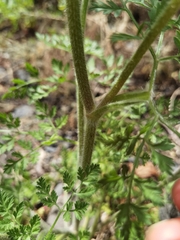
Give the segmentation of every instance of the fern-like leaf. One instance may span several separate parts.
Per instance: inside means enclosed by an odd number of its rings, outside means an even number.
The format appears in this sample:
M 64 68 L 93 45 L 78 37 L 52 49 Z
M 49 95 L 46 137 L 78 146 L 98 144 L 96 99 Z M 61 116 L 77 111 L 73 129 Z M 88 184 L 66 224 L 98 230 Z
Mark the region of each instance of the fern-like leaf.
M 63 180 L 66 185 L 66 186 L 62 188 L 67 191 L 72 191 L 73 190 L 74 182 L 72 175 L 67 171 L 66 170 L 63 174 Z
M 122 10 L 124 10 L 124 9 L 112 1 L 110 0 L 108 0 L 107 3 L 108 4 L 103 3 L 102 1 L 94 2 L 93 1 L 91 8 L 89 9 L 94 10 L 98 12 L 103 11 L 104 14 L 107 14 L 114 13 L 114 16 L 117 17 L 120 15 Z
M 37 194 L 41 200 L 44 204 L 50 207 L 56 204 L 57 199 L 58 197 L 55 191 L 54 190 L 50 191 L 50 186 L 46 181 L 45 179 L 41 177 L 38 181 L 37 184 L 36 189 L 37 187 Z
M 14 204 L 14 197 L 3 190 L 0 190 L 0 214 L 2 217 L 7 216 L 9 216 L 11 211 L 12 211 Z
M 75 206 L 75 215 L 78 220 L 81 220 L 87 209 L 88 205 L 89 204 L 83 201 L 76 201 Z
M 174 165 L 174 163 L 172 159 L 164 155 L 157 151 L 153 150 L 152 153 L 152 161 L 156 164 L 158 165 L 162 172 L 166 172 L 167 174 L 172 175 L 172 169 Z

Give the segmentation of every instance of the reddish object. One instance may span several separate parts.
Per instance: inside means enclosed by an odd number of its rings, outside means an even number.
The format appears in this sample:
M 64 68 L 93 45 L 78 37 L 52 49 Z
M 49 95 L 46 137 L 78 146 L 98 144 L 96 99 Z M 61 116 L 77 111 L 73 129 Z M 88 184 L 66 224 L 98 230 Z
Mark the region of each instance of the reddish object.
M 179 212 L 180 210 L 180 179 L 177 179 L 172 188 L 172 197 L 174 204 L 178 210 Z
M 174 219 L 169 219 L 161 221 L 157 223 L 156 223 L 149 227 L 146 233 L 145 240 L 180 240 L 180 218 L 172 218 Z
M 140 178 L 144 179 L 152 177 L 154 177 L 158 179 L 158 178 L 160 174 L 160 173 L 159 169 L 155 166 L 154 166 L 152 162 L 149 161 L 144 164 L 146 165 L 139 165 L 135 170 L 135 174 Z M 130 162 L 125 164 L 128 166 L 130 172 L 132 172 L 134 166 L 132 165 L 134 164 Z

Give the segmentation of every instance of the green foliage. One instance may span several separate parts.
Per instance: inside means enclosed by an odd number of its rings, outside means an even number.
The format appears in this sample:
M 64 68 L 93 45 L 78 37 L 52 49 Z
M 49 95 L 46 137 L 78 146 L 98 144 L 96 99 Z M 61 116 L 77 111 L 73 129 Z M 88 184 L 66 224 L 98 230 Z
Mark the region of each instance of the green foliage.
M 83 201 L 76 201 L 75 204 L 75 215 L 78 220 L 81 220 L 83 216 L 84 216 L 88 206 L 88 203 L 87 203 Z
M 39 76 L 39 72 L 37 68 L 28 63 L 26 63 L 26 69 L 30 74 L 32 77 L 38 77 Z
M 111 85 L 112 80 L 115 81 L 119 72 L 119 68 L 122 68 L 123 56 L 119 56 L 116 60 L 113 55 L 108 56 L 104 59 L 104 49 L 102 49 L 96 41 L 93 41 L 87 38 L 86 37 L 84 43 L 85 53 L 90 56 L 87 62 L 87 68 L 89 75 L 89 80 L 94 80 L 99 81 L 100 84 L 107 85 L 107 86 Z M 48 45 L 54 48 L 62 49 L 63 50 L 69 52 L 71 51 L 69 37 L 66 35 L 60 35 L 52 34 L 54 35 L 41 34 L 37 33 L 36 36 L 37 34 L 38 39 L 44 42 Z M 58 78 L 54 76 L 49 77 L 47 80 L 51 82 L 61 83 L 67 79 L 66 75 L 69 69 L 69 64 L 67 64 L 63 66 L 62 64 L 63 63 L 56 60 L 55 62 L 53 59 L 52 63 L 54 71 L 57 67 L 59 68 L 58 73 L 63 73 L 62 77 Z M 102 63 L 105 67 L 101 70 L 96 67 L 96 62 L 95 57 L 99 59 Z
M 79 168 L 78 171 L 78 176 L 77 176 L 80 181 L 85 184 L 85 183 L 89 183 L 90 185 L 90 183 L 95 184 L 96 180 L 97 182 L 98 177 L 100 174 L 100 169 L 99 165 L 95 164 L 91 164 L 91 165 L 86 167 L 86 169 Z
M 129 40 L 139 40 L 142 38 L 138 36 L 135 36 L 127 34 L 119 33 L 121 34 L 113 34 L 111 38 L 112 42 L 116 42 L 122 40 L 126 41 Z
M 7 23 L 7 20 L 11 25 L 12 23 L 13 30 L 12 28 L 13 31 L 18 29 L 20 25 L 24 30 L 25 28 L 34 27 L 34 24 L 37 19 L 38 18 L 44 14 L 49 14 L 47 13 L 51 12 L 51 18 L 52 18 L 58 13 L 58 15 L 62 15 L 63 12 L 65 8 L 64 0 L 58 0 L 58 12 L 56 8 L 55 10 L 54 8 L 54 4 L 55 5 L 53 1 L 48 3 L 49 4 L 44 4 L 44 1 L 40 1 L 28 0 L 24 1 L 18 0 L 2 0 L 0 3 L 0 14 L 1 16 L 0 23 L 2 26 Z M 41 7 L 41 9 L 38 8 Z
M 4 172 L 7 173 L 11 173 L 12 170 L 14 170 L 14 171 L 18 169 L 19 170 L 21 169 L 22 171 L 21 167 L 17 166 L 17 163 L 21 161 L 22 159 L 23 161 L 23 157 L 20 153 L 16 152 L 12 152 L 12 158 L 8 159 L 7 158 L 7 162 L 5 166 L 4 167 Z
M 50 207 L 57 204 L 56 203 L 58 197 L 54 190 L 50 191 L 50 185 L 48 184 L 47 183 L 44 178 L 40 177 L 37 183 L 37 194 L 41 200 L 44 204 L 49 206 Z
M 13 82 L 14 85 L 8 89 L 8 91 L 4 94 L 2 98 L 5 99 L 19 98 L 23 98 L 28 96 L 31 102 L 35 104 L 36 104 L 37 101 L 47 97 L 50 93 L 55 92 L 60 84 L 64 82 L 67 78 L 67 74 L 69 71 L 69 63 L 64 66 L 62 66 L 62 62 L 54 59 L 52 61 L 52 67 L 54 71 L 55 74 L 48 78 L 46 78 L 47 83 L 52 83 L 50 87 L 50 85 L 42 84 L 42 80 L 37 79 L 38 75 L 39 77 L 39 71 L 35 67 L 28 63 L 26 63 L 26 68 L 27 70 L 30 74 L 32 78 L 27 82 L 23 80 L 19 79 L 14 79 Z M 0 118 L 3 122 L 6 117 L 6 116 L 1 115 Z M 18 119 L 15 120 L 18 121 Z
M 161 205 L 159 206 L 163 205 L 163 199 L 162 199 L 159 197 L 162 193 L 160 188 L 158 187 L 160 186 L 157 186 L 156 182 L 152 181 L 153 180 L 146 181 L 142 181 L 139 179 L 135 179 L 136 187 L 137 185 L 146 200 L 150 200 L 154 205 Z
M 6 124 L 8 128 L 17 128 L 21 125 L 20 124 L 19 118 L 12 118 L 14 117 L 10 114 L 2 113 L 0 113 L 0 121 L 2 124 Z
M 21 224 L 21 220 L 24 212 L 25 210 L 25 204 L 22 202 L 16 205 L 14 197 L 12 196 L 10 192 L 8 193 L 1 189 L 0 192 L 0 210 L 1 220 L 0 233 L 7 233 L 8 239 L 13 239 L 17 240 L 21 238 L 23 235 L 23 239 L 35 239 L 39 231 L 40 223 L 40 218 L 36 215 L 33 216 L 30 220 L 28 224 L 26 225 Z
M 164 5 L 165 1 L 160 2 L 158 1 L 151 1 L 151 4 L 153 4 L 153 9 L 152 7 L 148 13 L 149 17 L 152 23 L 153 22 L 154 22 L 155 19 L 159 14 L 162 9 L 163 5 Z
M 104 3 L 100 1 L 98 2 L 93 2 L 91 8 L 91 10 L 102 11 L 103 11 L 104 14 L 107 14 L 114 13 L 115 17 L 118 17 L 120 15 L 122 8 L 118 5 L 112 1 L 110 0 L 108 0 L 106 5 L 105 3 Z
M 68 36 L 66 35 L 59 35 L 55 34 L 51 35 L 52 36 L 46 34 L 46 35 L 44 34 L 36 33 L 37 38 L 42 41 L 43 41 L 48 45 L 52 47 L 61 49 L 65 51 L 69 52 L 71 48 L 70 47 L 70 41 Z
M 24 237 L 22 238 L 26 240 L 35 239 L 39 231 L 40 225 L 40 220 L 38 216 L 36 215 L 32 217 L 28 225 L 24 226 L 21 225 L 20 228 L 14 227 L 16 228 L 10 229 L 7 233 L 9 239 L 14 239 L 16 240 L 21 239 L 22 235 Z
M 146 8 L 150 8 L 150 3 L 151 5 L 152 8 L 152 4 L 155 2 L 156 2 L 158 1 L 153 1 L 139 0 L 128 0 L 128 2 L 131 2 L 138 5 Z
M 172 170 L 172 167 L 174 164 L 172 159 L 154 150 L 152 152 L 152 158 L 155 163 L 157 163 L 157 164 L 160 168 L 162 171 L 163 172 L 167 172 L 165 173 L 171 174 Z
M 34 5 L 32 0 L 23 1 L 23 2 L 19 0 L 7 1 L 9 0 L 2 0 L 0 3 L 0 9 L 1 17 L 2 15 L 1 21 L 8 18 L 9 19 L 15 24 L 15 21 L 20 18 L 22 14 L 24 14 L 28 12 L 28 9 L 31 9 Z
M 177 30 L 176 32 L 176 36 L 174 38 L 174 42 L 176 45 L 179 51 L 180 49 L 180 31 Z
M 73 190 L 74 184 L 74 180 L 72 179 L 72 175 L 67 171 L 65 171 L 63 175 L 63 181 L 66 185 L 64 188 L 64 190 L 71 191 Z
M 14 79 L 11 86 L 2 98 L 3 100 L 25 98 L 35 107 L 36 128 L 26 131 L 21 128 L 21 118 L 15 118 L 10 114 L 0 113 L 0 123 L 2 127 L 0 145 L 0 155 L 8 153 L 6 161 L 2 167 L 4 171 L 1 177 L 0 204 L 0 233 L 3 233 L 5 238 L 18 240 L 43 239 L 49 240 L 62 239 L 90 239 L 99 231 L 98 226 L 102 227 L 101 216 L 104 212 L 108 215 L 107 222 L 115 225 L 113 238 L 127 240 L 144 239 L 144 229 L 158 219 L 158 207 L 163 205 L 165 201 L 163 194 L 167 179 L 173 177 L 174 161 L 166 154 L 173 149 L 174 145 L 161 126 L 171 129 L 179 136 L 173 126 L 178 122 L 180 104 L 176 101 L 170 115 L 168 109 L 168 102 L 164 99 L 154 100 L 154 83 L 159 62 L 174 59 L 179 61 L 179 55 L 173 56 L 161 57 L 161 52 L 163 45 L 164 32 L 172 28 L 176 31 L 174 42 L 178 50 L 180 49 L 180 17 L 170 19 L 165 27 L 159 30 L 160 37 L 156 45 L 149 48 L 152 58 L 152 71 L 150 75 L 149 84 L 145 90 L 140 91 L 128 92 L 128 86 L 124 85 L 120 75 L 125 69 L 127 73 L 128 59 L 122 56 L 115 58 L 114 55 L 105 56 L 105 50 L 96 42 L 84 37 L 84 52 L 82 56 L 86 55 L 86 65 L 89 80 L 97 82 L 112 89 L 121 80 L 124 88 L 122 92 L 113 95 L 107 102 L 94 107 L 95 111 L 88 113 L 84 111 L 79 114 L 79 123 L 84 118 L 85 124 L 78 129 L 78 137 L 83 135 L 83 144 L 78 138 L 78 159 L 76 149 L 61 149 L 62 163 L 48 163 L 48 171 L 53 171 L 53 176 L 46 173 L 38 178 L 36 185 L 34 179 L 38 176 L 33 176 L 29 170 L 35 165 L 39 157 L 39 149 L 66 141 L 72 142 L 76 146 L 76 142 L 61 136 L 68 121 L 68 116 L 60 116 L 59 111 L 59 106 L 50 106 L 45 99 L 56 91 L 64 82 L 68 81 L 71 63 L 64 64 L 63 60 L 52 59 L 52 64 L 53 75 L 45 79 L 39 79 L 40 73 L 37 67 L 26 62 L 26 69 L 31 77 L 29 81 Z M 168 3 L 164 1 L 153 0 L 149 1 L 142 0 L 116 1 L 109 0 L 105 2 L 99 1 L 92 1 L 90 9 L 97 12 L 102 12 L 107 15 L 111 14 L 117 19 L 124 10 L 128 14 L 137 31 L 134 35 L 123 33 L 114 33 L 110 38 L 112 42 L 141 40 L 143 42 L 147 33 L 152 32 L 152 23 L 156 22 Z M 3 17 L 15 22 L 23 14 L 34 7 L 33 1 L 0 1 L 0 12 Z M 70 53 L 73 48 L 73 44 L 67 34 L 54 34 L 50 35 L 37 33 L 36 37 L 50 46 Z M 56 207 L 57 211 L 56 219 L 47 232 L 43 230 L 39 215 L 32 216 L 32 210 L 37 202 L 43 204 L 42 209 Z M 135 4 L 144 9 L 148 13 L 149 19 L 141 25 L 137 23 L 127 3 Z M 77 231 L 64 233 L 62 228 L 59 232 L 54 231 L 54 227 L 61 216 L 65 222 L 73 222 L 76 217 Z M 144 178 L 137 174 L 138 167 L 145 167 L 147 163 L 154 163 L 157 172 L 151 174 Z M 94 144 L 92 131 L 86 131 L 90 127 L 98 126 L 92 159 L 94 163 L 83 166 L 82 162 L 91 156 L 90 148 Z M 62 193 L 57 194 L 53 187 L 61 181 L 63 185 Z M 66 6 L 65 1 L 59 1 L 59 9 L 64 10 Z M 67 196 L 66 202 L 59 202 L 61 196 Z M 82 107 L 77 100 L 78 111 L 82 111 Z M 134 55 L 139 55 L 139 47 Z M 82 97 L 80 103 L 85 107 Z M 127 80 L 129 80 L 132 73 L 131 71 Z M 130 67 L 134 64 L 132 60 Z

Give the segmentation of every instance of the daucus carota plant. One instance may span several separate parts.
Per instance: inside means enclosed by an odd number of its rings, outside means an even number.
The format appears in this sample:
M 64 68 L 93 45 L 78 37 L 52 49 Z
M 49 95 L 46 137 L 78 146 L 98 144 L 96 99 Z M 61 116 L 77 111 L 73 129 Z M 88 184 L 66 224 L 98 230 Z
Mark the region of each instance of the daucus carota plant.
M 170 104 L 171 114 L 163 116 L 154 99 L 155 95 L 154 87 L 159 63 L 173 59 L 179 61 L 180 55 L 161 57 L 164 37 L 166 31 L 175 28 L 177 32 L 174 41 L 176 46 L 180 51 L 180 19 L 173 17 L 180 7 L 180 0 L 156 1 L 122 0 L 118 2 L 110 0 L 105 2 L 99 1 L 91 3 L 87 0 L 66 0 L 66 10 L 69 38 L 65 35 L 62 49 L 69 51 L 69 44 L 73 59 L 76 82 L 78 133 L 78 153 L 77 162 L 74 161 L 74 156 L 66 160 L 63 166 L 63 174 L 57 166 L 53 166 L 59 173 L 64 184 L 63 190 L 67 192 L 67 200 L 61 207 L 58 203 L 58 196 L 45 177 L 39 178 L 36 184 L 37 196 L 46 207 L 56 207 L 57 215 L 53 224 L 44 232 L 40 230 L 40 220 L 36 215 L 24 225 L 21 220 L 27 208 L 20 197 L 20 204 L 5 188 L 0 191 L 0 228 L 2 232 L 4 225 L 7 238 L 14 239 L 75 239 L 90 239 L 102 231 L 98 224 L 113 229 L 110 234 L 116 239 L 143 239 L 145 227 L 157 219 L 157 212 L 154 212 L 154 206 L 163 205 L 162 189 L 165 182 L 174 180 L 176 175 L 172 176 L 173 160 L 163 152 L 173 149 L 173 144 L 163 132 L 162 126 L 179 136 L 179 132 L 171 124 L 175 110 L 175 98 Z M 139 45 L 130 58 L 126 60 L 123 69 L 116 69 L 115 74 L 119 76 L 110 86 L 109 90 L 98 103 L 94 96 L 94 89 L 91 89 L 89 81 L 90 77 L 85 50 L 86 40 L 85 36 L 86 18 L 89 6 L 92 11 L 101 11 L 105 14 L 113 14 L 116 18 L 124 11 L 128 14 L 137 31 L 135 36 L 117 32 L 110 37 L 113 42 L 139 39 Z M 58 132 L 67 122 L 67 117 L 56 118 L 56 108 L 49 109 L 47 105 L 39 100 L 55 90 L 58 84 L 66 78 L 62 76 L 49 78 L 48 80 L 55 85 L 51 87 L 41 84 L 36 80 L 27 83 L 18 79 L 14 80 L 14 85 L 4 97 L 17 97 L 27 95 L 30 100 L 36 107 L 37 115 L 41 120 L 38 131 L 23 132 L 24 136 L 28 134 L 40 143 L 35 150 L 30 142 L 17 140 L 17 136 L 21 133 L 19 129 L 20 124 L 19 119 L 13 119 L 11 115 L 1 114 L 0 119 L 2 124 L 6 125 L 12 135 L 4 134 L 3 140 L 7 145 L 0 144 L 1 152 L 12 150 L 16 142 L 29 152 L 25 155 L 15 151 L 12 154 L 12 159 L 8 159 L 3 173 L 22 172 L 29 162 L 33 162 L 36 157 L 37 148 L 50 145 L 62 140 Z M 152 62 L 152 67 L 147 88 L 143 90 L 127 92 L 121 90 L 147 51 L 151 54 Z M 138 5 L 146 10 L 150 19 L 144 25 L 140 25 L 134 17 L 129 7 L 129 3 Z M 62 215 L 64 220 L 70 222 L 75 216 L 76 220 L 72 231 L 64 233 L 55 233 L 54 228 Z M 66 75 L 70 65 L 62 66 L 62 62 L 53 59 L 53 64 L 57 72 Z M 34 77 L 38 77 L 38 70 L 27 64 L 28 69 Z M 106 212 L 108 216 L 103 222 L 102 212 Z M 103 60 L 102 55 L 94 54 L 98 59 Z M 123 163 L 126 159 L 133 159 L 133 162 Z M 90 227 L 86 222 L 86 218 L 91 219 Z M 49 43 L 51 38 L 44 37 Z M 30 86 L 37 83 L 36 87 Z M 159 177 L 160 183 L 156 183 Z M 39 34 L 39 38 L 44 38 Z M 152 45 L 156 39 L 156 44 Z M 4 177 L 2 181 L 5 184 Z M 102 75 L 106 74 L 105 70 Z

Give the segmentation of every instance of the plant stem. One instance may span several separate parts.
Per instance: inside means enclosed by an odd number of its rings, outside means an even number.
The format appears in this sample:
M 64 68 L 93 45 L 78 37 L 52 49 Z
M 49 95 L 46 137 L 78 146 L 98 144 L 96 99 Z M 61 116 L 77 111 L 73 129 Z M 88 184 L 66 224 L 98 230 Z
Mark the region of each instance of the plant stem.
M 152 70 L 150 79 L 149 84 L 149 92 L 151 101 L 153 101 L 154 94 L 153 89 L 156 77 L 157 70 L 158 64 L 158 62 L 155 54 L 152 54 L 154 62 L 153 63 L 153 68 Z
M 171 59 L 175 60 L 179 58 L 180 58 L 180 54 L 175 55 L 161 58 L 160 57 L 158 61 L 160 62 L 167 61 L 173 60 Z
M 98 222 L 99 224 L 101 213 L 101 208 L 102 202 L 100 206 L 99 205 L 95 215 L 95 219 L 92 225 L 92 231 L 91 229 L 90 239 L 88 240 L 91 240 L 92 239 L 94 235 L 97 230 Z
M 180 7 L 180 0 L 170 0 L 159 14 L 157 18 L 152 26 L 151 30 L 149 31 L 137 50 L 126 65 L 119 78 L 109 92 L 104 98 L 98 107 L 101 107 L 112 101 L 112 100 L 122 87 L 136 66 L 142 58 L 142 57 L 145 53 L 150 47 L 153 42 L 159 34 L 161 31 L 166 25 L 170 19 Z
M 76 94 L 77 102 L 77 116 L 78 132 L 78 160 L 80 165 L 81 165 L 80 163 L 80 159 L 82 159 L 83 148 L 84 136 L 84 108 L 81 100 L 79 90 L 77 85 L 77 91 L 76 89 L 77 95 Z
M 99 120 L 103 114 L 107 113 L 107 112 L 119 110 L 121 108 L 125 106 L 131 105 L 136 103 L 148 101 L 150 97 L 150 96 L 149 92 L 145 91 L 137 92 L 131 92 L 123 94 L 118 95 L 113 99 L 112 103 L 109 103 L 109 104 L 94 110 L 93 112 L 88 115 L 89 117 L 90 118 L 95 121 Z
M 93 120 L 87 118 L 85 124 L 85 132 L 84 139 L 83 154 L 81 159 L 80 160 L 80 164 L 83 169 L 85 169 L 89 164 L 90 166 L 92 154 L 93 151 L 95 138 L 97 125 L 97 121 L 93 121 Z
M 148 100 L 149 95 L 148 92 L 149 91 L 136 91 L 132 92 L 128 92 L 121 94 L 117 95 L 113 98 L 112 103 L 123 101 L 141 101 L 145 100 L 144 101 Z
M 81 21 L 82 31 L 84 32 L 86 20 L 86 16 L 88 7 L 89 0 L 82 0 L 81 5 Z
M 50 236 L 50 235 L 52 232 L 59 218 L 63 211 L 62 209 L 60 212 L 59 210 L 58 216 L 57 214 L 56 218 L 48 232 L 46 237 Z
M 78 160 L 82 158 L 84 135 L 84 117 L 85 119 L 84 113 L 84 109 L 82 101 L 80 95 L 80 93 L 79 88 L 77 83 L 76 87 L 77 91 L 77 113 L 78 131 Z M 84 34 L 86 19 L 86 15 L 87 11 L 88 3 L 89 0 L 82 0 L 81 5 L 80 17 L 81 21 L 82 30 L 83 36 Z
M 83 105 L 87 114 L 94 110 L 95 107 L 89 84 L 86 67 L 83 42 L 83 35 L 85 23 L 85 15 L 87 11 L 88 2 L 87 0 L 83 0 L 81 4 L 81 15 L 80 12 L 79 0 L 66 0 L 67 8 L 67 12 L 69 31 L 71 43 L 73 59 L 74 63 L 77 80 L 79 92 L 81 97 L 78 101 L 78 112 L 79 142 L 80 146 L 79 147 L 79 158 L 80 156 L 79 162 L 81 167 L 86 168 L 90 163 L 93 149 L 97 123 L 87 118 L 85 122 L 85 129 L 84 126 L 84 120 Z
M 68 23 L 70 39 L 71 43 L 73 60 L 77 79 L 79 89 L 82 102 L 85 109 L 87 113 L 91 112 L 94 108 L 95 107 L 92 95 L 89 84 L 87 72 L 86 68 L 86 64 L 84 52 L 83 39 L 82 27 L 81 26 L 80 11 L 79 0 L 66 0 L 67 12 Z

